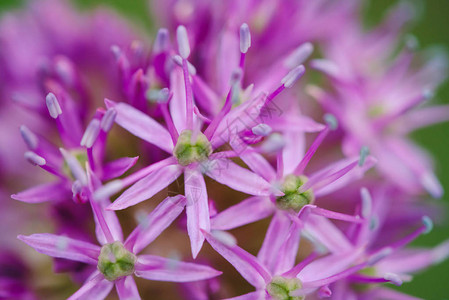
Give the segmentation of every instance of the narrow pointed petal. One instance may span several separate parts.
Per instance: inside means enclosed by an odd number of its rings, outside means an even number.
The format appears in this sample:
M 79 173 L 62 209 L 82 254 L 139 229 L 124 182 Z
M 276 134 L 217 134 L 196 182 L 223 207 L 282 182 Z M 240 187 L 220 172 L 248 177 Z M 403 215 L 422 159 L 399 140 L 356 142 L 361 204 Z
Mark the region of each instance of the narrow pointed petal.
M 110 205 L 111 203 L 109 199 L 105 199 L 101 201 L 99 206 L 99 210 L 103 216 L 105 224 L 104 225 L 108 227 L 107 231 L 108 230 L 113 241 L 123 241 L 123 234 L 121 226 L 118 218 L 115 211 L 106 210 L 106 207 Z M 94 212 L 94 218 L 96 226 L 96 236 L 99 243 L 103 245 L 110 242 L 104 232 L 96 214 Z
M 55 257 L 68 259 L 96 265 L 98 257 L 100 253 L 100 247 L 96 245 L 86 242 L 77 240 L 62 236 L 45 233 L 43 234 L 35 234 L 28 236 L 19 235 L 18 239 L 26 243 L 40 253 Z
M 283 171 L 281 175 L 285 176 L 293 173 L 296 167 L 301 161 L 304 156 L 306 147 L 305 134 L 301 132 L 285 132 L 284 135 L 286 143 L 282 149 Z
M 137 161 L 139 157 L 123 157 L 108 163 L 103 167 L 103 173 L 104 175 L 102 179 L 105 181 L 112 179 L 113 179 L 122 175 L 127 171 L 134 166 Z
M 174 146 L 169 132 L 156 121 L 147 115 L 133 107 L 125 103 L 118 103 L 109 100 L 105 101 L 107 108 L 114 107 L 117 113 L 115 121 L 116 123 L 134 135 L 166 151 L 171 154 Z
M 324 257 L 316 260 L 312 262 L 303 269 L 297 276 L 303 283 L 308 282 L 312 282 L 321 280 L 335 275 L 345 271 L 353 266 L 356 261 L 360 258 L 363 253 L 360 249 L 356 251 L 352 249 L 348 251 L 343 253 L 329 255 Z
M 260 264 L 256 257 L 245 251 L 236 245 L 230 244 L 226 244 L 215 238 L 212 234 L 206 232 L 202 232 L 211 246 L 230 263 L 231 263 L 238 272 L 252 285 L 257 288 L 264 288 L 267 283 L 271 281 L 271 276 L 268 270 L 266 270 L 264 266 Z
M 346 252 L 353 248 L 353 246 L 344 234 L 330 221 L 324 217 L 316 215 L 310 215 L 305 223 L 304 229 L 311 234 L 313 238 L 317 240 L 328 249 L 332 253 Z
M 175 126 L 178 133 L 182 132 L 187 127 L 186 112 L 186 96 L 183 75 L 182 70 L 176 67 L 170 74 L 170 91 L 173 92 L 173 97 L 169 104 L 170 113 L 172 117 Z
M 95 271 L 86 281 L 80 289 L 66 300 L 101 300 L 106 298 L 114 286 L 114 283 L 107 280 L 104 277 L 99 271 Z
M 63 200 L 69 198 L 71 198 L 71 194 L 69 193 L 67 188 L 63 182 L 55 182 L 53 183 L 48 183 L 36 186 L 23 191 L 16 194 L 11 195 L 11 199 L 12 198 L 19 201 L 30 203 L 40 203 L 49 201 L 50 202 Z
M 316 173 L 312 174 L 309 178 L 310 185 L 313 185 L 312 189 L 314 190 L 316 196 L 323 196 L 335 191 L 358 179 L 362 178 L 365 172 L 372 168 L 376 164 L 377 160 L 371 156 L 368 156 L 365 160 L 363 166 L 358 166 L 358 159 L 344 159 L 335 163 Z
M 186 211 L 187 217 L 187 229 L 191 244 L 193 258 L 196 258 L 204 242 L 204 237 L 201 230 L 210 231 L 210 220 L 208 200 L 206 185 L 202 174 L 195 170 L 186 169 L 184 174 L 185 186 L 185 194 L 187 201 Z
M 186 203 L 185 197 L 181 195 L 173 197 L 168 197 L 164 200 L 147 216 L 143 219 L 139 220 L 139 224 L 133 232 L 128 237 L 124 244 L 126 248 L 132 250 L 133 253 L 138 253 L 153 241 L 176 219 L 183 210 Z
M 211 228 L 218 230 L 228 230 L 232 229 L 248 224 L 252 223 L 265 218 L 272 214 L 275 210 L 273 203 L 266 197 L 251 197 L 235 205 L 230 207 L 216 215 L 211 219 Z
M 272 272 L 275 270 L 275 266 L 280 256 L 274 254 L 279 252 L 281 247 L 285 241 L 288 234 L 291 223 L 290 219 L 286 216 L 284 212 L 278 211 L 273 217 L 266 234 L 264 241 L 260 250 L 258 254 L 258 260 Z
M 295 264 L 296 257 L 298 253 L 300 238 L 301 227 L 296 222 L 292 222 L 288 234 L 285 239 L 279 250 L 278 260 L 276 262 L 273 273 L 278 274 L 283 273 L 293 268 Z
M 131 276 L 126 276 L 126 277 L 119 279 L 115 282 L 116 290 L 120 300 L 137 300 L 141 299 L 134 278 Z
M 171 184 L 175 180 L 179 177 L 182 171 L 177 165 L 171 165 L 162 168 L 148 175 L 142 179 L 137 182 L 127 190 L 108 207 L 108 209 L 116 210 L 120 210 L 136 204 L 150 198 L 164 188 Z
M 171 259 L 150 255 L 142 255 L 138 257 L 135 274 L 140 277 L 151 280 L 175 282 L 188 282 L 209 279 L 220 275 L 223 273 L 208 266 L 194 263 L 189 263 Z
M 266 181 L 261 177 L 247 169 L 241 167 L 227 159 L 214 159 L 203 164 L 204 173 L 218 182 L 228 186 L 233 189 L 252 195 L 260 196 L 264 196 L 270 195 L 273 190 L 271 184 Z
M 317 132 L 322 131 L 325 127 L 325 125 L 318 123 L 309 117 L 294 115 L 289 114 L 289 115 L 282 117 L 284 118 L 279 118 L 273 121 L 270 125 L 274 131 L 286 132 Z

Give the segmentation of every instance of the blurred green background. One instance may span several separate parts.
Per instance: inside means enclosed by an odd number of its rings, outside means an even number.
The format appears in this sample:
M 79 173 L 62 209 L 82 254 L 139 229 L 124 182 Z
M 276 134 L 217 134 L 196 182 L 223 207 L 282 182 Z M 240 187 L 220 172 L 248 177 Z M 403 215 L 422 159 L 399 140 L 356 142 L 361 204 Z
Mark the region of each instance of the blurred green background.
M 419 6 L 422 10 L 410 32 L 417 37 L 421 48 L 438 45 L 448 53 L 449 45 L 449 24 L 448 19 L 449 1 L 445 0 L 420 1 Z M 449 122 L 433 126 L 419 131 L 413 134 L 413 138 L 420 144 L 431 152 L 435 157 L 437 173 L 446 191 L 449 191 Z M 449 268 L 449 260 L 441 264 L 430 268 L 426 271 L 416 275 L 412 282 L 405 284 L 397 289 L 425 299 L 447 299 L 449 292 L 448 274 Z M 114 9 L 132 22 L 138 27 L 149 33 L 155 30 L 154 25 L 149 15 L 147 0 L 72 0 L 81 9 L 87 9 L 104 4 Z M 364 2 L 364 23 L 369 27 L 379 22 L 388 8 L 398 2 L 389 0 L 373 0 Z M 431 234 L 421 237 L 414 242 L 414 246 L 433 246 L 449 237 L 449 221 L 441 226 L 437 226 Z M 437 93 L 433 103 L 449 103 L 449 85 L 446 80 Z M 0 0 L 0 13 L 13 9 L 18 9 L 26 1 L 20 0 Z M 448 206 L 448 192 L 444 198 L 446 210 Z

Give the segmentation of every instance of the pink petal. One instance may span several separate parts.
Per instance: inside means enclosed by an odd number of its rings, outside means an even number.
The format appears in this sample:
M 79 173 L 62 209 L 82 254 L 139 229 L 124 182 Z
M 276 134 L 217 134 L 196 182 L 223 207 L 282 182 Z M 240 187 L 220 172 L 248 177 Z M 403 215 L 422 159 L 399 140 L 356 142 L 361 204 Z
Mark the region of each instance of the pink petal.
M 138 253 L 158 237 L 179 215 L 183 210 L 186 203 L 185 197 L 181 195 L 173 197 L 168 197 L 164 200 L 143 220 L 139 220 L 140 224 L 136 228 L 128 237 L 125 243 L 125 247 L 134 253 Z
M 288 234 L 291 223 L 290 219 L 286 215 L 286 213 L 281 211 L 277 211 L 272 220 L 267 231 L 264 241 L 260 250 L 257 257 L 260 262 L 264 265 L 272 272 L 275 270 L 276 263 L 279 258 L 278 254 L 280 249 L 282 245 L 285 241 Z
M 99 271 L 95 271 L 86 281 L 80 289 L 66 300 L 101 300 L 106 298 L 112 289 L 114 285 L 114 283 L 107 280 L 104 277 Z
M 235 205 L 230 207 L 223 211 L 218 214 L 211 219 L 211 228 L 218 230 L 227 230 L 236 228 L 265 218 L 272 214 L 275 210 L 273 203 L 266 197 L 251 197 Z
M 344 252 L 348 251 L 353 248 L 353 246 L 344 234 L 330 221 L 324 217 L 316 215 L 309 215 L 306 222 L 304 228 L 307 232 L 311 234 L 314 239 L 318 240 L 318 242 L 326 247 L 330 251 L 334 253 Z
M 107 108 L 115 107 L 117 114 L 115 122 L 134 135 L 170 153 L 171 154 L 174 146 L 169 132 L 156 121 L 147 115 L 133 107 L 123 102 L 117 103 L 109 100 L 105 100 Z
M 210 221 L 208 199 L 206 185 L 203 176 L 198 171 L 189 169 L 187 168 L 184 173 L 185 187 L 185 193 L 187 200 L 186 212 L 187 216 L 187 229 L 191 244 L 193 258 L 196 258 L 204 242 L 204 237 L 201 231 L 201 229 L 209 231 L 210 227 Z
M 360 258 L 363 253 L 364 252 L 360 250 L 356 251 L 352 249 L 343 253 L 329 255 L 324 257 L 316 260 L 312 262 L 303 269 L 297 276 L 303 283 L 310 282 L 318 281 L 335 275 L 345 271 L 353 266 L 356 261 Z
M 44 233 L 42 234 L 35 234 L 28 236 L 19 235 L 18 239 L 26 243 L 40 253 L 54 257 L 63 258 L 95 265 L 97 264 L 97 260 L 100 253 L 100 247 L 90 243 L 69 238 L 68 237 L 45 233 Z
M 283 273 L 293 268 L 295 264 L 296 257 L 298 253 L 300 238 L 301 228 L 296 222 L 292 222 L 288 234 L 285 239 L 284 243 L 281 246 L 278 253 L 279 253 L 277 261 L 275 265 L 273 273 L 278 274 Z
M 174 94 L 169 104 L 170 113 L 177 131 L 180 133 L 186 128 L 186 95 L 184 82 L 183 71 L 179 68 L 175 68 L 170 74 L 170 91 Z
M 50 201 L 58 201 L 72 198 L 70 193 L 64 182 L 55 182 L 53 183 L 49 183 L 38 185 L 16 194 L 11 195 L 11 199 L 12 198 L 19 201 L 30 203 L 40 203 Z
M 151 280 L 177 282 L 188 282 L 209 279 L 220 275 L 223 273 L 208 266 L 193 263 L 189 263 L 161 257 L 149 255 L 142 255 L 138 257 L 135 274 L 140 277 Z
M 267 196 L 271 194 L 274 188 L 269 183 L 261 177 L 247 169 L 241 167 L 228 159 L 214 159 L 203 164 L 205 174 L 222 184 L 226 185 L 235 190 L 243 192 L 247 194 L 261 196 Z
M 138 181 L 132 186 L 129 188 L 108 207 L 108 209 L 116 210 L 120 210 L 136 204 L 141 202 L 152 197 L 161 190 L 171 184 L 175 180 L 179 177 L 182 171 L 177 165 L 169 165 L 158 170 L 148 175 L 142 179 Z
M 107 226 L 113 241 L 123 241 L 123 234 L 121 226 L 118 218 L 115 211 L 109 211 L 105 209 L 112 203 L 108 199 L 100 200 L 99 210 L 102 215 Z M 94 218 L 96 225 L 96 236 L 99 243 L 103 245 L 107 243 L 112 242 L 107 239 L 96 214 L 94 212 Z
M 310 118 L 305 116 L 288 114 L 288 115 L 282 117 L 275 120 L 271 123 L 271 121 L 269 124 L 274 131 L 287 132 L 317 132 L 323 130 L 325 127 L 325 125 L 316 122 Z
M 231 263 L 238 272 L 252 285 L 257 288 L 264 288 L 267 283 L 271 281 L 271 276 L 268 270 L 261 264 L 259 262 L 256 257 L 245 251 L 236 245 L 226 244 L 218 240 L 211 234 L 203 231 L 204 235 L 211 246 L 230 263 Z
M 369 155 L 362 166 L 358 166 L 358 159 L 346 159 L 339 161 L 320 171 L 311 175 L 308 184 L 313 185 L 312 189 L 314 190 L 316 196 L 323 196 L 335 191 L 363 177 L 364 173 L 374 166 L 378 160 Z
M 284 135 L 286 143 L 282 150 L 283 168 L 283 175 L 285 176 L 293 173 L 296 167 L 301 161 L 305 153 L 305 137 L 304 133 L 292 132 L 285 132 Z
M 122 175 L 128 170 L 135 165 L 139 157 L 123 157 L 106 164 L 103 168 L 103 173 L 104 175 L 102 179 L 105 181 L 113 179 Z
M 116 290 L 120 300 L 137 300 L 141 299 L 135 282 L 133 277 L 131 276 L 126 276 L 115 281 Z

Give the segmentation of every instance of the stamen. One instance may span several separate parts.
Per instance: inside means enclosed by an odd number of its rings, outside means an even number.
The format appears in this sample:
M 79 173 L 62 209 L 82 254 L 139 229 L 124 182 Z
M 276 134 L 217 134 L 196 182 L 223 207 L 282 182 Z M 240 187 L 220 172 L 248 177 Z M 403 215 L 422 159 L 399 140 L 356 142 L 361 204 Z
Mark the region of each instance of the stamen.
M 160 28 L 157 33 L 157 34 L 153 47 L 153 52 L 154 54 L 158 54 L 162 52 L 166 52 L 168 50 L 169 44 L 169 33 L 167 29 L 165 28 Z
M 331 130 L 336 130 L 338 127 L 338 121 L 334 115 L 330 114 L 325 114 L 324 117 L 324 119 L 327 124 Z
M 142 210 L 140 210 L 135 213 L 134 218 L 140 227 L 144 230 L 146 230 L 147 229 L 149 225 L 149 221 L 148 214 Z
M 100 122 L 100 128 L 105 132 L 109 132 L 113 125 L 115 121 L 117 115 L 117 111 L 113 107 L 108 109 L 102 118 Z
M 267 124 L 262 123 L 255 126 L 251 129 L 252 133 L 258 136 L 266 137 L 267 136 L 272 132 L 272 128 Z
M 240 52 L 246 54 L 251 45 L 251 36 L 249 28 L 247 24 L 245 23 L 241 25 L 240 30 Z
M 303 65 L 299 65 L 288 73 L 281 81 L 285 88 L 290 88 L 297 80 L 303 76 L 305 72 L 305 68 Z
M 393 284 L 397 286 L 398 286 L 402 285 L 403 281 L 400 277 L 399 275 L 392 273 L 387 273 L 384 275 L 384 279 L 389 281 Z
M 69 86 L 73 86 L 75 84 L 76 80 L 76 72 L 73 63 L 67 58 L 62 56 L 58 56 L 55 60 L 55 68 L 56 72 L 60 78 L 65 84 Z
M 122 54 L 120 47 L 116 45 L 112 45 L 110 49 L 114 56 L 116 60 L 120 60 L 119 59 Z
M 426 216 L 423 216 L 422 219 L 422 221 L 424 225 L 426 228 L 424 232 L 422 233 L 426 234 L 430 233 L 432 231 L 433 227 L 433 222 L 430 217 Z
M 362 202 L 362 208 L 361 213 L 363 218 L 367 219 L 371 214 L 372 210 L 372 199 L 368 189 L 363 187 L 360 191 Z
M 56 97 L 53 93 L 48 93 L 46 97 L 46 103 L 50 116 L 55 119 L 60 115 L 62 114 L 62 111 L 58 101 Z
M 63 148 L 59 148 L 60 151 L 63 156 L 65 161 L 66 161 L 67 165 L 71 172 L 74 178 L 75 178 L 80 181 L 83 185 L 87 185 L 87 176 L 84 170 L 77 159 L 71 154 Z
M 158 92 L 157 101 L 160 103 L 167 103 L 169 99 L 170 93 L 170 92 L 168 88 L 163 88 Z
M 183 65 L 183 59 L 182 57 L 178 55 L 173 55 L 175 56 L 172 56 L 173 61 L 179 66 L 182 67 Z M 188 70 L 190 75 L 195 76 L 197 72 L 196 68 L 189 62 L 187 61 Z
M 27 151 L 24 155 L 25 159 L 33 165 L 38 166 L 43 166 L 46 164 L 46 160 L 42 157 L 31 151 Z
M 229 247 L 232 247 L 236 245 L 237 243 L 237 242 L 234 236 L 227 232 L 219 230 L 212 230 L 211 234 L 212 234 L 213 237 L 225 245 Z
M 305 169 L 313 156 L 316 152 L 323 141 L 328 134 L 331 127 L 331 126 L 328 125 L 323 131 L 321 131 L 307 151 L 303 158 L 297 166 L 292 174 L 299 175 L 303 174 Z
M 339 69 L 337 65 L 333 62 L 329 60 L 323 59 L 315 59 L 311 61 L 309 65 L 313 68 L 324 73 L 328 75 L 328 76 L 337 77 L 339 73 Z
M 81 146 L 85 146 L 87 148 L 91 148 L 95 142 L 100 132 L 100 121 L 97 119 L 93 119 L 89 124 L 81 140 L 80 144 Z
M 360 151 L 360 157 L 358 163 L 358 164 L 361 168 L 364 164 L 368 155 L 369 155 L 369 148 L 367 146 L 363 146 Z
M 286 143 L 286 142 L 284 138 L 281 134 L 277 133 L 272 133 L 274 134 L 269 135 L 265 142 L 261 145 L 262 152 L 263 151 L 267 153 L 273 153 L 279 151 L 285 147 Z
M 313 45 L 309 42 L 305 42 L 307 43 L 302 44 L 291 53 L 284 61 L 284 66 L 289 69 L 295 68 L 294 67 L 304 63 L 307 58 L 311 55 L 314 49 Z
M 177 35 L 178 49 L 179 53 L 183 59 L 187 59 L 189 57 L 190 53 L 190 47 L 186 28 L 182 25 L 179 25 L 177 29 Z
M 95 191 L 93 196 L 94 200 L 99 200 L 108 198 L 121 190 L 124 186 L 122 182 L 123 181 L 118 179 L 110 182 L 104 185 Z
M 393 252 L 393 249 L 390 247 L 386 247 L 372 255 L 368 258 L 367 263 L 370 266 L 372 266 L 376 264 L 383 259 L 388 256 Z
M 20 128 L 20 132 L 23 139 L 29 149 L 34 150 L 37 148 L 38 142 L 38 138 L 27 126 L 23 125 L 21 125 Z

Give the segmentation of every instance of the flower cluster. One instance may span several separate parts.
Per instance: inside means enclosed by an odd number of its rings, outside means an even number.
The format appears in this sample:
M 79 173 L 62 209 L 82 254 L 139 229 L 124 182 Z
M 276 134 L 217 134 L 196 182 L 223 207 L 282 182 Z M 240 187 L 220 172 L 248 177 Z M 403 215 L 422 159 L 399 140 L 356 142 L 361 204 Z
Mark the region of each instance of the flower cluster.
M 431 231 L 433 219 L 441 216 L 430 198 L 440 198 L 444 191 L 434 173 L 431 158 L 408 137 L 412 130 L 449 119 L 449 106 L 423 106 L 445 75 L 445 57 L 435 53 L 425 60 L 410 37 L 403 44 L 399 37 L 405 25 L 413 16 L 413 7 L 400 3 L 380 25 L 367 32 L 361 29 L 359 1 L 262 1 L 162 0 L 151 3 L 162 25 L 151 44 L 110 12 L 99 11 L 91 15 L 78 15 L 66 2 L 47 0 L 31 4 L 26 13 L 6 15 L 0 23 L 0 65 L 4 71 L 0 95 L 14 99 L 14 103 L 1 103 L 0 112 L 21 123 L 20 134 L 27 148 L 24 152 L 25 160 L 42 170 L 18 168 L 14 161 L 21 148 L 12 135 L 2 139 L 8 161 L 0 174 L 1 178 L 22 178 L 12 199 L 28 203 L 47 203 L 55 233 L 20 234 L 17 239 L 53 258 L 55 272 L 68 272 L 74 281 L 83 284 L 69 299 L 105 299 L 114 287 L 119 299 L 148 299 L 152 292 L 145 289 L 145 280 L 176 282 L 183 298 L 196 300 L 221 298 L 246 299 L 414 299 L 388 287 L 412 280 L 412 274 L 449 257 L 449 242 L 426 250 L 406 247 L 416 238 Z M 0 297 L 34 299 L 36 286 L 25 281 L 26 266 L 14 255 L 1 248 L 0 269 L 13 269 L 17 276 L 0 273 Z M 167 239 L 166 232 L 177 232 L 176 252 L 154 240 Z M 269 228 L 255 227 L 250 236 L 241 235 L 240 227 L 262 223 Z M 219 255 L 239 272 L 230 279 L 222 271 L 230 267 L 218 260 Z M 234 282 L 246 280 L 253 288 L 250 292 Z M 10 113 L 17 105 L 27 113 Z M 2 126 L 11 126 L 8 118 L 1 118 Z M 23 51 L 28 43 L 36 46 Z M 170 293 L 155 297 L 170 298 Z

